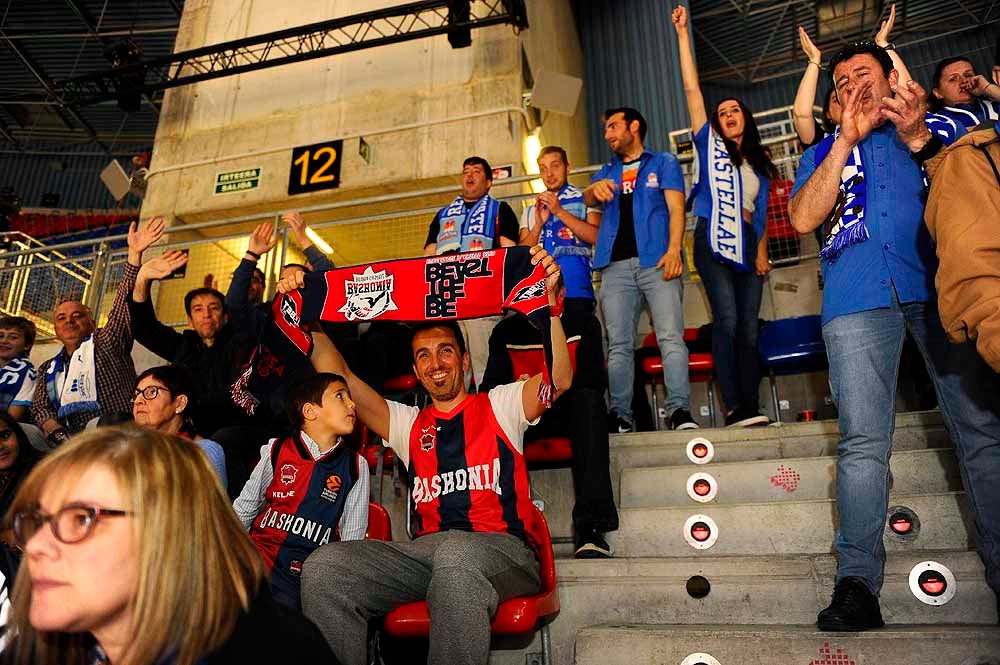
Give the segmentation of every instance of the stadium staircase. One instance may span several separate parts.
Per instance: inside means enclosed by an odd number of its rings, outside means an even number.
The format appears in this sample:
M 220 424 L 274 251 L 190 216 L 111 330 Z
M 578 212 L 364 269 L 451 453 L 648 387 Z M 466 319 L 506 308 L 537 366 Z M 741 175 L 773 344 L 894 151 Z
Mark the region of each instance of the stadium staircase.
M 816 614 L 830 601 L 836 565 L 832 550 L 836 521 L 835 486 L 836 420 L 743 430 L 706 429 L 695 432 L 654 432 L 612 436 L 612 466 L 622 526 L 610 536 L 616 558 L 605 560 L 574 560 L 569 544 L 572 486 L 568 468 L 532 471 L 533 493 L 542 503 L 554 537 L 565 543 L 556 547 L 561 612 L 550 627 L 556 665 L 979 665 L 1000 664 L 1000 634 L 995 597 L 984 581 L 983 567 L 973 548 L 972 523 L 962 489 L 955 454 L 936 412 L 917 412 L 897 416 L 892 463 L 891 521 L 900 534 L 887 527 L 884 538 L 889 557 L 881 602 L 886 628 L 862 633 L 822 633 L 815 628 Z M 540 663 L 538 636 L 526 649 L 494 649 L 490 662 L 516 665 Z M 711 442 L 714 457 L 706 464 L 693 464 L 688 455 L 694 433 Z

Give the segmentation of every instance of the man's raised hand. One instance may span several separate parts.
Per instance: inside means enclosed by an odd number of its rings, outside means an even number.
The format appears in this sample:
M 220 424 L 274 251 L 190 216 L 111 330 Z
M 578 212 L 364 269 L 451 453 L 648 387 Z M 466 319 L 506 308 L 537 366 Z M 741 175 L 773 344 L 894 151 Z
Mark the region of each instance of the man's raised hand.
M 925 90 L 915 81 L 911 80 L 905 85 L 896 86 L 896 98 L 883 97 L 880 109 L 881 114 L 895 125 L 899 138 L 913 151 L 919 150 L 931 136 L 925 120 L 927 109 Z
M 177 250 L 170 250 L 161 255 L 146 262 L 140 270 L 141 277 L 153 280 L 159 280 L 167 277 L 187 263 L 188 259 L 188 253 Z
M 140 227 L 135 221 L 129 225 L 127 240 L 128 248 L 128 262 L 136 266 L 140 266 L 142 253 L 149 247 L 161 239 L 165 226 L 165 220 L 158 216 L 149 220 L 144 227 Z
M 257 226 L 251 234 L 249 240 L 248 251 L 260 256 L 274 248 L 277 242 L 273 223 L 267 222 Z

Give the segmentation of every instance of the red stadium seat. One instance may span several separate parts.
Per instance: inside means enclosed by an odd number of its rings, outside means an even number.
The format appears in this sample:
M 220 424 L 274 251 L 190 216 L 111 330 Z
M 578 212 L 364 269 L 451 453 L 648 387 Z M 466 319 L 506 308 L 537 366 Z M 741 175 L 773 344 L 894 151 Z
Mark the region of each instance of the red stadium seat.
M 391 393 L 406 393 L 415 389 L 417 385 L 417 380 L 415 376 L 411 374 L 403 374 L 403 375 L 387 378 L 384 384 L 384 392 Z
M 392 541 L 391 519 L 388 512 L 383 505 L 373 502 L 369 502 L 369 513 L 367 530 L 365 534 L 365 540 L 371 540 Z
M 537 594 L 509 599 L 498 606 L 496 614 L 491 624 L 491 630 L 494 635 L 517 635 L 534 632 L 538 628 L 542 630 L 543 662 L 548 665 L 551 661 L 548 633 L 548 624 L 559 612 L 559 601 L 556 580 L 555 562 L 549 530 L 543 514 L 533 506 L 533 518 L 525 525 L 539 561 L 540 590 Z M 418 601 L 402 605 L 385 616 L 384 623 L 385 629 L 390 635 L 400 638 L 428 637 L 430 624 L 429 610 L 426 601 Z
M 523 452 L 527 465 L 555 466 L 569 463 L 572 459 L 572 447 L 570 439 L 565 437 L 547 437 L 525 442 Z
M 716 416 L 714 386 L 714 362 L 711 353 L 699 352 L 689 352 L 689 380 L 696 383 L 703 382 L 707 384 L 708 401 L 711 426 L 716 427 Z M 659 429 L 659 421 L 656 385 L 663 383 L 663 376 L 662 357 L 659 352 L 655 331 L 651 331 L 643 341 L 642 347 L 656 349 L 656 353 L 642 359 L 641 364 L 641 369 L 651 389 L 653 418 L 656 429 Z M 698 339 L 699 328 L 685 328 L 684 333 L 684 340 L 689 346 Z

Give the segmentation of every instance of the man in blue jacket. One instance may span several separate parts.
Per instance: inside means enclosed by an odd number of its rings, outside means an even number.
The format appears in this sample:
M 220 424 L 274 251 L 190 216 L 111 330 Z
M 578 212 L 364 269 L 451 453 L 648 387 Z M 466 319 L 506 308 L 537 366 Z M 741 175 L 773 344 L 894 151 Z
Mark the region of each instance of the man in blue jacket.
M 605 111 L 605 139 L 615 156 L 593 176 L 591 185 L 583 192 L 587 206 L 604 206 L 597 215 L 599 227 L 593 267 L 603 272 L 600 299 L 609 342 L 608 368 L 612 429 L 621 432 L 633 431 L 633 421 L 631 408 L 634 372 L 634 344 L 638 319 L 643 300 L 648 305 L 662 360 L 667 397 L 665 405 L 672 429 L 698 428 L 690 413 L 688 367 L 688 352 L 683 339 L 683 262 L 681 253 L 685 223 L 685 191 L 683 177 L 676 157 L 668 153 L 655 153 L 645 149 L 646 121 L 636 109 L 624 107 Z

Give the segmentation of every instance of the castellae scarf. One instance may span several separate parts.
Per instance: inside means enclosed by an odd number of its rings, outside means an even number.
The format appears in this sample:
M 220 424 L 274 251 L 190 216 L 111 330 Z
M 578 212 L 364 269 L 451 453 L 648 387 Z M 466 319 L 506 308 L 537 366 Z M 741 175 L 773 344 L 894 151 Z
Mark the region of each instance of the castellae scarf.
M 448 206 L 442 209 L 439 218 L 440 225 L 436 243 L 437 253 L 479 251 L 492 248 L 500 207 L 500 202 L 486 194 L 468 208 L 463 197 L 459 196 Z
M 821 260 L 832 264 L 850 246 L 869 240 L 870 234 L 864 222 L 867 199 L 867 185 L 863 155 L 860 145 L 855 145 L 842 170 L 838 198 L 832 216 L 832 224 L 819 255 Z M 927 113 L 926 118 L 927 128 L 947 146 L 954 142 L 961 133 L 958 123 L 947 117 L 939 114 Z M 839 125 L 833 134 L 827 137 L 817 146 L 815 162 L 817 166 L 827 157 L 834 142 L 840 133 Z M 929 185 L 924 175 L 925 186 Z
M 526 316 L 541 333 L 545 352 L 545 369 L 538 396 L 541 403 L 550 404 L 553 392 L 551 380 L 552 350 L 545 270 L 543 264 L 532 265 L 529 247 L 512 247 L 486 251 L 397 260 L 335 269 L 306 275 L 304 288 L 276 296 L 271 307 L 272 318 L 264 328 L 252 357 L 230 390 L 234 402 L 250 414 L 281 384 L 286 364 L 306 362 L 312 348 L 311 335 L 303 328 L 312 321 L 357 323 L 375 320 L 404 321 L 408 322 L 469 319 L 500 314 L 509 308 Z

